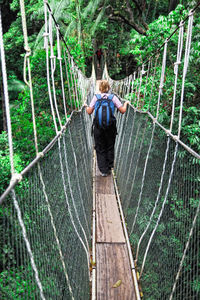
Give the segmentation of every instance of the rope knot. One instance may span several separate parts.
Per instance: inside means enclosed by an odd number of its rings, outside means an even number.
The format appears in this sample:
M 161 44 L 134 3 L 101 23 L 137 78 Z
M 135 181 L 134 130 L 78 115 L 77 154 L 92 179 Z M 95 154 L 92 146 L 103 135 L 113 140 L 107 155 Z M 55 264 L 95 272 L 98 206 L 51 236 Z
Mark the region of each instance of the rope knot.
M 49 35 L 49 33 L 48 32 L 44 32 L 43 35 L 43 37 L 48 37 Z
M 11 184 L 17 182 L 21 182 L 22 180 L 22 175 L 19 173 L 14 173 L 11 178 L 10 184 L 11 182 Z
M 63 134 L 65 132 L 66 128 L 66 126 L 62 126 L 61 129 L 61 133 Z
M 44 0 L 42 1 L 46 4 L 48 4 L 48 0 Z
M 180 140 L 178 139 L 180 138 L 176 135 L 173 135 L 173 139 L 176 141 Z
M 43 152 L 39 152 L 37 155 L 38 158 L 43 158 L 44 157 L 44 153 Z
M 155 123 L 157 122 L 157 118 L 152 118 L 154 124 Z
M 189 12 L 188 16 L 190 17 L 191 16 L 194 14 L 194 10 L 192 8 Z
M 184 26 L 185 23 L 182 19 L 179 25 L 179 28 L 183 26 Z
M 171 131 L 169 130 L 165 130 L 165 131 L 168 137 L 170 135 Z
M 161 84 L 159 87 L 159 89 L 163 89 L 164 85 Z
M 31 54 L 31 49 L 29 47 L 25 46 L 24 48 L 26 52 L 26 56 L 30 56 Z
M 181 63 L 181 61 L 178 61 L 174 62 L 175 67 L 176 65 L 180 65 Z

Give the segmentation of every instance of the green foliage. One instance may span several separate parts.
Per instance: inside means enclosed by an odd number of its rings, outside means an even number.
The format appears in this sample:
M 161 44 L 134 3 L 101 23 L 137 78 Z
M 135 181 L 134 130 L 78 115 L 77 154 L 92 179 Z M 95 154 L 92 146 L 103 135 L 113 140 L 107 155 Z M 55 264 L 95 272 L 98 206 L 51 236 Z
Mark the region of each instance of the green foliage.
M 134 29 L 131 33 L 131 39 L 128 44 L 130 53 L 134 55 L 138 63 L 141 64 L 141 62 L 146 60 L 163 44 L 166 38 L 170 36 L 171 33 L 175 30 L 179 23 L 188 13 L 188 11 L 184 9 L 183 5 L 178 5 L 176 10 L 172 11 L 168 16 L 159 16 L 159 18 L 149 24 L 149 28 L 146 36 L 139 35 Z
M 7 270 L 1 273 L 0 283 L 1 295 L 1 299 L 4 300 L 8 299 L 12 300 L 17 299 L 22 299 L 23 295 L 27 294 L 29 295 L 29 299 L 34 299 L 31 295 L 35 293 L 36 287 L 31 277 L 27 276 L 24 279 L 24 273 L 28 274 L 26 273 L 28 272 L 22 268 L 24 267 L 20 267 L 16 270 L 14 269 L 12 270 Z M 31 268 L 29 268 L 29 273 L 31 272 Z
M 10 159 L 9 152 L 8 141 L 8 137 L 6 132 L 2 132 L 0 135 L 0 162 L 1 160 L 0 169 L 0 194 L 2 194 L 7 186 L 8 183 L 11 177 L 10 175 L 11 173 Z M 15 153 L 14 156 L 14 165 L 17 172 L 21 172 L 23 168 L 23 164 L 24 162 L 22 158 L 19 154 Z M 14 147 L 14 151 L 16 149 L 15 145 Z

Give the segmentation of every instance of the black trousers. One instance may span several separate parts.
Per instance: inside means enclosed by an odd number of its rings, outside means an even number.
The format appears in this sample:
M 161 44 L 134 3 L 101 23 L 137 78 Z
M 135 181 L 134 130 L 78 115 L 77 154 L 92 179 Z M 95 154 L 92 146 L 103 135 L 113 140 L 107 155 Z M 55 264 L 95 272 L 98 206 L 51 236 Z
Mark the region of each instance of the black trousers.
M 97 128 L 99 127 L 94 126 L 94 132 L 95 148 L 97 156 L 97 162 L 99 169 L 101 173 L 108 173 L 109 170 L 113 167 L 114 161 L 114 150 L 115 140 L 117 132 L 116 128 L 116 124 L 114 124 L 109 127 L 105 129 Z

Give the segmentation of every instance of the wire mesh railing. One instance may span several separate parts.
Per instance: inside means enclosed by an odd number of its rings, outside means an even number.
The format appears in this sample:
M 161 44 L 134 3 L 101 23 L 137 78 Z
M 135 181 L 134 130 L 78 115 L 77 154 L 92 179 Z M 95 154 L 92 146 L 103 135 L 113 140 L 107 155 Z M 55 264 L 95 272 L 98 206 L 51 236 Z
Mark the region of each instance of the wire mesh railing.
M 129 106 L 126 118 L 118 115 L 118 138 L 116 146 L 116 160 L 115 171 L 124 213 L 136 262 L 140 277 L 144 299 L 198 299 L 199 295 L 199 247 L 200 217 L 199 213 L 200 193 L 200 184 L 199 180 L 200 172 L 200 161 L 188 152 L 177 142 L 170 137 L 145 114 L 141 114 Z
M 139 278 L 144 299 L 199 299 L 199 246 L 200 218 L 199 214 L 200 206 L 199 180 L 200 172 L 200 157 L 198 153 L 199 146 L 193 142 L 189 133 L 191 112 L 194 108 L 189 105 L 190 94 L 192 87 L 198 90 L 198 84 L 191 72 L 192 65 L 188 62 L 195 59 L 194 51 L 196 43 L 198 14 L 195 15 L 195 11 L 200 4 L 190 11 L 188 16 L 166 40 L 160 49 L 133 74 L 120 81 L 115 81 L 110 78 L 105 67 L 104 78 L 108 79 L 114 92 L 123 98 L 132 101 L 125 116 L 117 115 L 118 133 L 115 151 L 116 162 L 115 171 L 121 199 Z M 193 113 L 193 127 L 197 126 L 198 118 Z M 198 132 L 195 137 L 198 139 Z
M 90 123 L 90 119 L 83 110 L 82 113 L 74 113 L 65 133 L 53 147 L 47 156 L 42 159 L 40 163 L 32 168 L 19 186 L 9 196 L 0 207 L 1 254 L 0 259 L 0 270 L 1 278 L 0 283 L 1 299 L 84 299 L 89 299 L 90 295 L 89 278 L 89 263 L 91 240 L 92 198 L 92 140 L 88 134 Z

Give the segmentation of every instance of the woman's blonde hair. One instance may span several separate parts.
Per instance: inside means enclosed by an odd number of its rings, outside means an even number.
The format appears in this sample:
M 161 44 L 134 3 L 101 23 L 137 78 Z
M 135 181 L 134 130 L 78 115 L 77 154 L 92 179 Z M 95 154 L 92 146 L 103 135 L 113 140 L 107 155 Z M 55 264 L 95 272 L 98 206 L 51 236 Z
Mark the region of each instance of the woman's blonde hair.
M 110 90 L 110 86 L 107 80 L 102 80 L 99 85 L 99 89 L 101 93 L 106 93 Z

